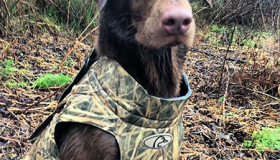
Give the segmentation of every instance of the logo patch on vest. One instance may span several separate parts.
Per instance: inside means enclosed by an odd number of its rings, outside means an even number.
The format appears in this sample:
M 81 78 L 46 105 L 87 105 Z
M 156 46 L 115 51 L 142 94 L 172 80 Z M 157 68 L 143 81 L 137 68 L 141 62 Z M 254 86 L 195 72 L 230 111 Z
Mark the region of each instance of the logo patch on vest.
M 155 149 L 159 149 L 164 147 L 168 145 L 173 139 L 173 136 L 170 134 L 155 134 L 157 135 L 153 135 L 145 138 L 143 141 L 144 146 L 148 147 L 149 148 Z

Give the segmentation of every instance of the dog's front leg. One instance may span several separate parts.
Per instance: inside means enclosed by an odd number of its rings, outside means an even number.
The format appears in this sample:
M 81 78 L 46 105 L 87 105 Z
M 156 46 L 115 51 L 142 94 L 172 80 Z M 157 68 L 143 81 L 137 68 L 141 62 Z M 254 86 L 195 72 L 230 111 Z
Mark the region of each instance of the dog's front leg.
M 71 123 L 67 128 L 59 133 L 58 145 L 60 152 L 61 156 L 61 160 L 120 160 L 120 153 L 117 141 L 112 135 L 95 127 L 89 125 L 83 124 L 77 124 Z

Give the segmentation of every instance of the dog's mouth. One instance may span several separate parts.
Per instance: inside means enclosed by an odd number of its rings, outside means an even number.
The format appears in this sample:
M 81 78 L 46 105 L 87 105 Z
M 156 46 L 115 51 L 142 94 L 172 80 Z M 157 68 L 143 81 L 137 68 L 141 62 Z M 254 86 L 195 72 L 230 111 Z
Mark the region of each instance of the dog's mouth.
M 177 36 L 169 36 L 171 37 L 167 39 L 169 39 L 169 43 L 167 40 L 167 44 L 164 46 L 170 47 L 179 46 L 177 45 L 184 44 L 186 40 L 185 36 L 179 35 L 175 35 Z
M 168 47 L 168 48 L 177 46 L 180 44 L 184 44 L 188 47 L 190 47 L 192 44 L 192 37 L 191 37 L 189 32 L 182 34 L 184 33 L 173 34 L 169 34 L 165 32 L 159 32 L 153 31 L 155 32 L 148 32 L 146 33 L 138 32 L 135 34 L 135 38 L 137 42 L 146 47 L 149 48 L 159 49 L 163 47 Z
M 174 42 L 169 43 L 165 46 L 168 47 L 172 47 L 177 46 L 182 43 L 178 41 L 174 41 Z

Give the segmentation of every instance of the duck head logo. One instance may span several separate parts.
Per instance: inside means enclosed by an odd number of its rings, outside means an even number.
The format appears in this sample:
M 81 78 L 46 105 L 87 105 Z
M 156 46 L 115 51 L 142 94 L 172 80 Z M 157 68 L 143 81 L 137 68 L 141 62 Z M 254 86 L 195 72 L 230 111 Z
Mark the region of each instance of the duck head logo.
M 155 135 L 150 136 L 146 138 L 145 138 L 143 142 L 144 146 L 148 147 L 149 148 L 155 149 L 159 149 L 164 147 L 168 145 L 173 139 L 173 136 L 170 134 L 157 134 Z

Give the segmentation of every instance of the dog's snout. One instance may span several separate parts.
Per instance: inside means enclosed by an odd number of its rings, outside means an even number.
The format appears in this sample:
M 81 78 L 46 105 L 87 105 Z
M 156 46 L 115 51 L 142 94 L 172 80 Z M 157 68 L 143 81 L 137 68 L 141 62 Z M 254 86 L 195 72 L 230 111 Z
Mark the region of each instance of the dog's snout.
M 169 33 L 172 34 L 182 34 L 186 32 L 189 29 L 193 19 L 192 12 L 184 8 L 174 7 L 169 9 L 168 9 L 163 12 L 162 15 L 161 19 L 163 28 Z

